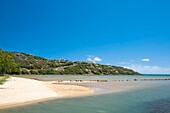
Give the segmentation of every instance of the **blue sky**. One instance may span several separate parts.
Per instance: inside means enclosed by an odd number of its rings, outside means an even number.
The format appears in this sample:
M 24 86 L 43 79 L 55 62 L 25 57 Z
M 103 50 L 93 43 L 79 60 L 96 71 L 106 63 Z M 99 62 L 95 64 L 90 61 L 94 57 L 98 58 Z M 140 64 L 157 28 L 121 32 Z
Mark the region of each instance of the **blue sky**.
M 116 65 L 122 66 L 133 69 L 142 73 L 170 73 L 170 53 L 169 55 L 170 47 L 170 1 L 166 0 L 120 0 L 116 1 L 112 0 L 5 0 L 0 2 L 0 48 L 11 51 L 19 51 L 37 55 L 52 59 L 56 59 L 63 58 L 74 61 L 85 61 L 90 60 L 98 63 Z

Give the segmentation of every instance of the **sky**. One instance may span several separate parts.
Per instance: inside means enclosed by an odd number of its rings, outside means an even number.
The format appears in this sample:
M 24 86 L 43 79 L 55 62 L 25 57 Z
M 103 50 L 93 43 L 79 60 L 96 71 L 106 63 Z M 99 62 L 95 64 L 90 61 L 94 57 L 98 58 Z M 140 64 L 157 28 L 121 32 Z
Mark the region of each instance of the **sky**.
M 102 64 L 121 66 L 146 74 L 161 73 L 165 74 L 170 73 L 170 6 L 170 0 L 0 0 L 0 47 L 4 50 L 11 51 L 24 52 L 51 59 L 55 59 L 64 58 L 73 61 L 89 61 Z

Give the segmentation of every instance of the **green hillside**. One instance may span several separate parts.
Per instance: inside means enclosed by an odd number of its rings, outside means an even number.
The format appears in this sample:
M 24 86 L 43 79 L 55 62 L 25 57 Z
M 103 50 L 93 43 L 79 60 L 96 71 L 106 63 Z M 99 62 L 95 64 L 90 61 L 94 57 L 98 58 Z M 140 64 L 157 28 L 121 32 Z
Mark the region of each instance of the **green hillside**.
M 62 59 L 58 60 L 51 60 L 37 56 L 36 56 L 29 54 L 18 52 L 13 52 L 1 51 L 1 54 L 5 54 L 11 58 L 13 62 L 17 64 L 17 69 L 5 72 L 8 74 L 39 74 L 44 75 L 49 74 L 54 75 L 58 74 L 59 75 L 70 75 L 81 74 L 79 75 L 86 74 L 91 74 L 102 75 L 100 74 L 107 75 L 134 75 L 139 74 L 139 73 L 132 70 L 121 67 L 115 66 L 111 66 L 98 64 L 87 62 L 73 62 L 66 60 Z

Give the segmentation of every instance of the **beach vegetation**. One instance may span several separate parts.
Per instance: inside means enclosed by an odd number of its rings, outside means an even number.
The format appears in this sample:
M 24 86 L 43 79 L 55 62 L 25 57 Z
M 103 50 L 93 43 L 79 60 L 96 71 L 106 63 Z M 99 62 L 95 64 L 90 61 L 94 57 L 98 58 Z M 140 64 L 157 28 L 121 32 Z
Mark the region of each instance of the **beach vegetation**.
M 22 69 L 21 72 L 21 74 L 26 75 L 27 75 L 31 74 L 29 70 L 25 69 Z
M 36 69 L 34 69 L 29 72 L 34 75 L 38 75 L 39 73 L 40 72 Z
M 19 73 L 19 67 L 17 63 L 15 62 L 14 58 L 14 54 L 12 53 L 8 53 L 4 51 L 1 50 L 0 53 L 0 75 L 13 74 Z
M 8 77 L 9 79 L 9 76 L 0 76 L 0 85 L 1 85 L 5 82 Z

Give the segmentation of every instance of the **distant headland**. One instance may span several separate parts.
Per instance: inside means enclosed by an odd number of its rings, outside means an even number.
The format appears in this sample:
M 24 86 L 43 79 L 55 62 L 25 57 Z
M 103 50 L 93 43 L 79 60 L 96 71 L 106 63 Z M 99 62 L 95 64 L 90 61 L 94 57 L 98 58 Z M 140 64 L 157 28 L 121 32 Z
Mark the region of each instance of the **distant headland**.
M 13 52 L 3 51 L 1 48 L 0 53 L 0 60 L 1 64 L 0 67 L 0 71 L 1 75 L 10 74 L 14 74 L 21 75 L 19 74 L 32 75 L 139 75 L 141 74 L 130 69 L 127 69 L 122 67 L 107 65 L 98 64 L 91 62 L 85 62 L 79 61 L 73 62 L 68 60 L 62 59 L 64 58 L 57 60 L 52 60 L 45 58 L 37 56 L 31 55 L 33 54 L 28 54 L 21 52 Z

